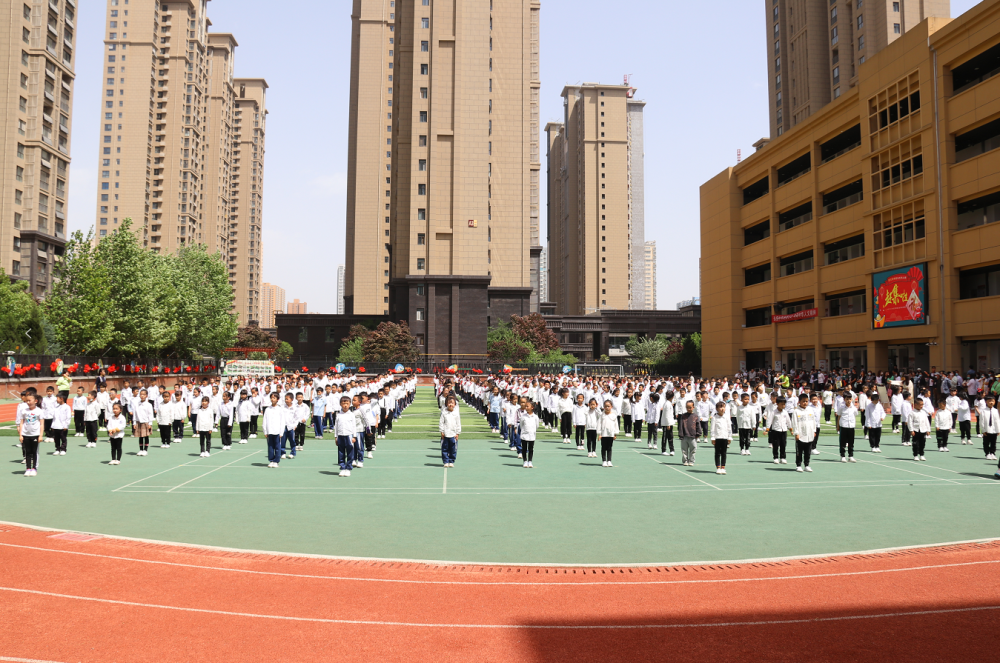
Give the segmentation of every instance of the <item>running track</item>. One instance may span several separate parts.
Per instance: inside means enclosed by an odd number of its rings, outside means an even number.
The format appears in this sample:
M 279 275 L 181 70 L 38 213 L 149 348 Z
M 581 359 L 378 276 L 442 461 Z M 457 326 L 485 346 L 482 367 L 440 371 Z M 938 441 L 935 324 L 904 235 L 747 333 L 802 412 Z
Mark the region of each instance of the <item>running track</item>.
M 0 635 L 0 661 L 91 662 L 242 661 L 727 661 L 990 660 L 997 649 L 988 626 L 1000 619 L 1000 541 L 826 558 L 702 566 L 610 568 L 564 568 L 418 564 L 267 555 L 106 538 L 93 539 L 5 525 L 0 526 L 0 618 L 6 626 Z

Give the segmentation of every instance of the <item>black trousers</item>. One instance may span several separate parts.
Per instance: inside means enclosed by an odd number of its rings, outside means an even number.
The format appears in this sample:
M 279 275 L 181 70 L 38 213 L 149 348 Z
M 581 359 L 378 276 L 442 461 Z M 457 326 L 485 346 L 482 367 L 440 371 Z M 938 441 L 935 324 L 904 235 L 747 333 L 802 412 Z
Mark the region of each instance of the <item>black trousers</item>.
M 964 440 L 965 439 L 971 440 L 971 421 L 960 421 L 958 423 L 960 431 L 960 438 Z
M 572 413 L 567 412 L 562 414 L 560 422 L 561 424 L 560 428 L 561 436 L 565 439 L 569 439 L 572 434 Z
M 55 451 L 66 451 L 67 449 L 68 429 L 50 429 L 53 438 L 55 443 Z
M 810 442 L 806 441 L 796 440 L 796 466 L 800 467 L 804 466 L 809 468 L 812 452 L 812 446 Z
M 597 437 L 597 430 L 586 430 L 587 445 L 586 443 L 588 453 L 596 453 Z M 522 443 L 523 446 L 523 440 Z
M 584 443 L 585 433 L 586 430 L 584 425 L 575 425 L 575 439 L 577 447 L 583 446 Z
M 937 430 L 936 433 L 937 445 L 939 449 L 947 447 L 948 437 L 950 431 L 946 430 Z
M 658 430 L 658 424 L 654 423 L 647 423 L 647 443 L 654 446 L 657 440 Z
M 914 432 L 912 435 L 912 446 L 913 456 L 915 457 L 924 455 L 927 433 L 922 433 Z
M 831 416 L 832 408 L 832 404 L 824 404 L 824 411 L 825 423 L 829 423 Z
M 881 438 L 882 430 L 881 428 L 868 428 L 869 442 L 872 449 L 880 448 L 880 442 Z
M 642 427 L 644 422 L 641 420 L 635 420 L 633 423 L 633 432 L 635 439 L 641 439 L 642 433 Z
M 530 462 L 533 458 L 533 453 L 535 442 L 535 440 L 525 440 L 523 438 L 521 442 L 522 446 L 522 459 L 526 462 Z
M 180 440 L 184 435 L 184 420 L 175 420 L 172 422 L 173 430 L 173 434 L 174 438 Z
M 740 428 L 739 430 L 738 428 L 740 449 L 743 450 L 748 450 L 750 447 L 750 441 L 752 430 Z
M 38 436 L 24 436 L 22 442 L 22 450 L 26 463 L 26 470 L 32 470 L 37 469 L 38 449 Z
M 892 430 L 894 431 L 898 430 L 901 420 L 901 415 L 895 413 L 892 417 Z
M 905 443 L 911 442 L 912 438 L 912 434 L 907 423 L 902 423 L 901 441 Z
M 296 446 L 304 447 L 305 438 L 305 434 L 306 424 L 302 423 L 298 423 L 296 427 L 295 432 Z
M 624 433 L 628 434 L 632 434 L 632 418 L 630 414 L 623 414 L 624 426 Z
M 996 454 L 998 434 L 984 433 L 983 440 L 983 447 L 985 455 Z
M 231 446 L 232 442 L 232 427 L 228 418 L 220 418 L 219 428 L 221 441 L 221 446 Z
M 86 438 L 89 443 L 97 441 L 98 433 L 98 429 L 99 423 L 96 419 L 92 421 L 86 421 Z
M 726 463 L 727 453 L 727 448 L 730 442 L 728 439 L 719 439 L 714 440 L 715 458 L 715 463 L 718 468 L 724 468 Z
M 171 442 L 172 435 L 171 426 L 168 424 L 158 425 L 159 433 L 160 431 L 161 444 L 164 445 L 169 446 Z
M 199 432 L 201 451 L 204 452 L 211 452 L 211 441 L 212 431 L 201 431 Z
M 771 445 L 774 459 L 786 459 L 787 431 L 770 431 L 768 437 L 769 444 Z
M 841 427 L 839 433 L 839 445 L 841 457 L 853 457 L 854 452 L 855 428 Z
M 601 437 L 601 453 L 602 461 L 611 461 L 612 453 L 612 449 L 614 438 L 612 437 Z
M 258 424 L 257 420 L 259 415 L 251 415 L 249 429 L 250 434 L 257 434 L 258 428 Z
M 122 456 L 123 442 L 124 438 L 112 438 L 108 441 L 110 441 L 112 456 L 112 460 L 120 461 Z
M 76 434 L 82 434 L 85 430 L 85 425 L 84 418 L 85 412 L 82 410 L 75 410 L 74 413 L 74 425 Z
M 669 449 L 670 453 L 674 451 L 673 426 L 662 426 L 661 445 L 661 452 L 665 452 Z
M 249 435 L 250 427 L 250 422 L 239 422 L 240 432 L 240 440 L 247 440 Z

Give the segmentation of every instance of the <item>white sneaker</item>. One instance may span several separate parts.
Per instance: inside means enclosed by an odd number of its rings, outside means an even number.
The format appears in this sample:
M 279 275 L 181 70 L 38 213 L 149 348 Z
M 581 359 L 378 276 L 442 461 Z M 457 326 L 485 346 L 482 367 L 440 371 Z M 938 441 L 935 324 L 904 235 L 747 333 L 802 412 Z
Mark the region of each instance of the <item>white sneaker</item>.
M 847 458 L 842 456 L 841 461 L 842 463 L 846 463 L 848 462 Z
M 943 452 L 948 453 L 949 451 L 950 450 L 946 447 L 943 447 L 942 450 Z
M 725 475 L 726 474 L 727 474 L 725 467 L 721 469 L 721 474 Z
M 780 460 L 776 458 L 773 461 L 774 464 L 780 464 Z
M 920 457 L 921 462 L 922 461 L 926 461 L 926 457 L 922 455 Z
M 197 438 L 199 437 L 198 433 L 194 433 L 190 436 L 193 438 Z
M 373 459 L 373 455 L 372 451 L 368 451 L 367 454 L 367 458 L 371 459 L 372 457 Z
M 803 468 L 801 466 L 797 466 L 796 469 L 797 472 L 804 472 Z
M 257 434 L 250 434 L 249 438 L 252 439 L 256 439 L 258 437 Z
M 608 465 L 607 461 L 602 461 L 602 466 L 607 467 Z
M 805 469 L 806 472 L 813 472 L 812 468 L 807 466 Z
M 343 476 L 350 477 L 351 475 L 351 470 L 345 470 L 343 474 Z
M 608 461 L 607 464 L 608 467 L 613 467 L 613 463 L 610 461 Z
M 723 470 L 721 468 L 717 468 L 716 474 L 719 475 L 723 474 Z
M 364 467 L 363 462 L 358 462 L 354 465 L 358 468 L 362 468 Z
M 812 451 L 812 455 L 817 455 L 821 453 L 820 450 L 816 449 L 815 449 L 813 450 Z
M 665 451 L 660 454 L 666 456 L 670 455 L 670 452 Z
M 342 477 L 347 476 L 346 472 L 348 472 L 345 470 L 341 470 L 338 476 Z M 273 467 L 273 464 L 272 465 Z
M 528 462 L 528 467 L 531 468 L 533 468 L 533 462 L 531 461 Z
M 857 462 L 855 458 L 853 457 L 849 457 L 848 460 L 848 462 L 852 463 L 856 463 Z
M 523 462 L 523 467 L 526 468 L 528 467 L 528 462 L 526 461 Z
M 241 439 L 239 442 L 239 444 L 247 444 L 248 441 L 245 439 Z

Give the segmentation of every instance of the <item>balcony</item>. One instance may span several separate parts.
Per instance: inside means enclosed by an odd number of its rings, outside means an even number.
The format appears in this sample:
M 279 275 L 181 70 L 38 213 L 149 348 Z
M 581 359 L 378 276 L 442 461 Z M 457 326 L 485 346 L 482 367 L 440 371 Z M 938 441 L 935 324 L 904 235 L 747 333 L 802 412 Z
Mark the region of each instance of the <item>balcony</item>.
M 863 187 L 861 179 L 823 195 L 823 214 L 829 214 L 835 212 L 848 206 L 863 200 Z

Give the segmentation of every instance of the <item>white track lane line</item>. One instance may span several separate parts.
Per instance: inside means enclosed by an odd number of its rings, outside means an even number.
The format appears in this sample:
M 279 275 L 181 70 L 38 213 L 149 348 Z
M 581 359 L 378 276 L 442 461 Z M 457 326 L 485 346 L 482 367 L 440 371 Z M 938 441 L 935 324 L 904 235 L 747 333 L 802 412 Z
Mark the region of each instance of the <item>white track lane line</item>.
M 59 663 L 54 661 L 46 661 L 35 659 L 20 658 L 12 657 L 0 656 L 0 661 L 18 663 Z
M 780 620 L 686 624 L 641 624 L 627 625 L 615 624 L 593 625 L 485 624 L 410 623 L 404 622 L 297 617 L 282 615 L 272 615 L 193 608 L 88 597 L 14 588 L 0 587 L 1 591 L 114 605 L 227 616 L 297 622 L 350 625 L 437 628 L 504 630 L 604 630 L 659 629 L 766 626 L 862 620 L 979 612 L 1000 610 L 1000 605 L 949 609 L 857 615 Z
M 876 465 L 890 469 L 898 470 L 925 477 L 958 485 L 961 485 L 961 482 L 941 477 L 936 477 L 918 472 L 917 472 L 900 467 L 895 467 L 891 465 L 886 465 L 882 463 L 878 463 L 871 461 L 861 460 L 858 462 Z
M 654 462 L 663 465 L 703 484 L 721 491 L 723 489 L 710 483 L 693 476 L 689 473 L 681 471 L 680 469 L 651 457 L 641 453 L 638 449 L 633 449 L 633 451 L 641 456 L 648 458 Z
M 176 486 L 166 491 L 168 493 L 172 492 L 177 489 L 189 484 L 219 470 L 263 452 L 258 451 L 246 454 L 222 466 L 217 467 L 190 480 Z
M 497 582 L 416 580 L 310 575 L 219 567 L 144 559 L 20 545 L 0 543 L 4 547 L 138 563 L 213 571 L 291 578 L 402 584 L 433 585 L 510 586 L 537 586 L 558 587 L 597 586 L 685 585 L 739 583 L 818 579 L 876 575 L 1000 564 L 1000 560 L 992 560 L 930 565 L 892 569 L 786 576 L 768 576 L 745 578 L 681 580 L 636 580 L 625 582 L 609 581 L 555 582 Z M 711 566 L 726 565 L 708 563 L 703 565 Z
M 166 473 L 192 464 L 199 461 L 189 461 L 189 462 L 173 467 L 167 469 L 131 483 L 114 490 L 111 492 L 118 492 L 155 477 Z

